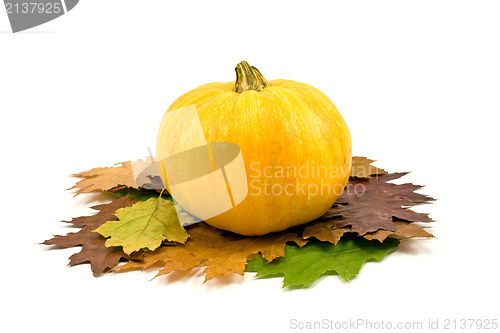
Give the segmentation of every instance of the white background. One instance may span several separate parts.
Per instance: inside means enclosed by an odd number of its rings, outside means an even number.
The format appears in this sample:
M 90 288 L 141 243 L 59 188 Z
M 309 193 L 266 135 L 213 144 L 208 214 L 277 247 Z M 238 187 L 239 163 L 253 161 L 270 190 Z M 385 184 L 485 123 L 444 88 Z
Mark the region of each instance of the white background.
M 4 332 L 39 331 L 188 332 L 290 332 L 290 320 L 309 321 L 328 319 L 336 321 L 364 318 L 374 321 L 410 321 L 453 318 L 499 318 L 498 264 L 500 224 L 498 212 L 498 115 L 500 111 L 500 3 L 496 1 L 176 1 L 83 0 L 65 16 L 25 32 L 12 35 L 6 14 L 0 12 L 0 49 L 1 171 L 3 177 L 1 195 L 1 327 Z M 354 153 L 377 159 L 377 165 L 392 171 L 414 171 L 403 180 L 427 185 L 423 192 L 439 198 L 435 204 L 420 208 L 437 220 L 432 230 L 438 239 L 408 241 L 381 263 L 367 263 L 359 277 L 347 284 L 334 276 L 325 277 L 306 290 L 281 291 L 281 279 L 254 280 L 251 274 L 202 284 L 203 278 L 196 274 L 178 274 L 149 281 L 153 275 L 145 273 L 110 274 L 94 279 L 88 265 L 66 268 L 67 258 L 78 249 L 50 250 L 36 243 L 71 230 L 58 221 L 90 213 L 90 197 L 73 198 L 66 190 L 76 181 L 66 175 L 96 167 L 147 156 L 147 147 L 154 147 L 157 128 L 164 112 L 175 98 L 203 83 L 234 80 L 234 66 L 238 61 L 247 60 L 269 79 L 284 78 L 308 83 L 322 90 L 335 103 L 351 129 Z

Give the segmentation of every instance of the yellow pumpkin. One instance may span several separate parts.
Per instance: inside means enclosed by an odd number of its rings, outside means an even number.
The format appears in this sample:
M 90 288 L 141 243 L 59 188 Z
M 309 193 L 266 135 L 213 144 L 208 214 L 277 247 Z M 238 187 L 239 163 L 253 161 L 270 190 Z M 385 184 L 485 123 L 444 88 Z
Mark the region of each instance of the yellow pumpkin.
M 347 182 L 351 168 L 352 149 L 350 133 L 344 120 L 331 100 L 320 91 L 306 84 L 287 80 L 266 81 L 258 70 L 243 61 L 236 66 L 236 82 L 205 84 L 182 95 L 169 108 L 167 112 L 192 105 L 196 108 L 207 142 L 232 142 L 240 147 L 246 171 L 248 194 L 239 204 L 221 214 L 204 220 L 210 225 L 244 235 L 262 235 L 309 222 L 321 216 L 333 205 Z M 173 128 L 164 128 L 172 125 L 162 124 L 158 135 L 156 149 L 157 159 L 162 160 L 168 155 L 166 139 Z

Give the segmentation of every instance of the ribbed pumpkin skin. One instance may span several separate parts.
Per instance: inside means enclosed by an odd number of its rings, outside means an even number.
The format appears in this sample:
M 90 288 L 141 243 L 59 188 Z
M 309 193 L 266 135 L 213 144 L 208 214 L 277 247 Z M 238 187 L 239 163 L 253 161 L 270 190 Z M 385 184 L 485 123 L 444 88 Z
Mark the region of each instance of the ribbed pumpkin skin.
M 244 235 L 260 235 L 281 230 L 311 221 L 325 213 L 334 203 L 339 195 L 332 190 L 328 191 L 325 184 L 329 184 L 331 189 L 345 186 L 350 173 L 352 152 L 350 134 L 345 122 L 335 106 L 322 92 L 306 84 L 287 80 L 268 81 L 272 85 L 259 91 L 250 90 L 239 93 L 233 92 L 234 82 L 205 84 L 181 96 L 169 107 L 168 111 L 191 105 L 196 106 L 206 139 L 210 142 L 232 142 L 240 146 L 245 164 L 249 191 L 248 195 L 239 205 L 220 215 L 205 221 L 212 226 Z M 156 147 L 157 157 L 161 159 L 166 156 L 165 145 L 165 134 L 169 129 L 160 129 Z M 309 170 L 304 178 L 292 169 Z M 337 175 L 332 177 L 332 168 L 337 168 Z M 314 183 L 320 192 L 314 196 Z M 286 188 L 291 195 L 283 193 L 278 194 L 280 189 L 284 192 Z M 266 195 L 264 182 L 268 182 L 267 191 L 270 195 Z M 286 169 L 283 175 L 275 173 Z M 324 168 L 329 168 L 325 175 Z

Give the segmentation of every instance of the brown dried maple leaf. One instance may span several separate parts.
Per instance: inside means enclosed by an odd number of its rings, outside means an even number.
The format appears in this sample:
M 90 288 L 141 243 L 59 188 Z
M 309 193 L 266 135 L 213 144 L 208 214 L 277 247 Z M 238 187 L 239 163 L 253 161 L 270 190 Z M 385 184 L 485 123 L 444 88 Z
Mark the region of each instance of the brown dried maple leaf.
M 390 192 L 398 198 L 405 199 L 407 204 L 411 206 L 428 203 L 435 200 L 434 198 L 420 193 L 414 192 L 424 187 L 421 185 L 415 185 L 411 183 L 399 184 L 390 183 L 388 182 L 402 177 L 410 173 L 408 172 L 399 172 L 397 173 L 378 175 L 372 179 L 364 179 L 350 178 L 346 189 L 342 194 L 339 200 L 353 198 L 363 193 L 365 187 L 370 188 L 376 187 L 377 188 L 385 191 Z
M 322 220 L 310 223 L 305 226 L 302 235 L 303 238 L 306 239 L 313 237 L 321 241 L 324 241 L 332 243 L 336 245 L 345 233 L 352 232 L 351 227 L 340 227 L 336 225 L 339 220 L 337 219 L 331 219 L 329 220 Z
M 127 187 L 138 188 L 134 177 L 131 160 L 126 162 L 116 163 L 120 166 L 112 167 L 101 167 L 71 175 L 74 177 L 80 178 L 84 178 L 79 181 L 71 188 L 68 190 L 75 189 L 79 189 L 75 195 L 75 196 L 83 193 L 89 193 L 97 191 L 106 191 L 114 189 L 118 189 Z
M 394 238 L 400 239 L 416 237 L 430 238 L 434 236 L 425 230 L 423 227 L 413 223 L 405 221 L 393 221 L 397 228 L 393 231 L 379 230 L 373 233 L 366 234 L 362 236 L 369 240 L 377 239 L 381 242 L 389 237 Z
M 372 164 L 376 160 L 372 160 L 365 157 L 353 156 L 352 159 L 351 177 L 364 178 L 369 178 L 373 175 L 378 175 L 388 173 L 386 171 L 380 168 L 373 166 Z
M 336 219 L 330 219 L 332 220 L 321 221 L 317 221 L 307 224 L 302 232 L 302 238 L 307 239 L 313 237 L 320 241 L 324 242 L 328 242 L 332 243 L 336 245 L 345 233 L 352 232 L 352 229 L 349 227 L 340 227 L 335 224 L 340 220 Z
M 398 178 L 408 173 L 393 173 L 365 179 L 360 179 L 354 178 L 350 179 L 346 188 L 335 205 L 319 219 L 330 219 L 334 217 L 340 218 L 335 223 L 337 228 L 350 226 L 352 232 L 362 235 L 376 231 L 380 229 L 394 232 L 396 228 L 393 218 L 399 219 L 411 222 L 430 222 L 434 221 L 427 214 L 415 212 L 407 207 L 430 202 L 435 199 L 428 196 L 414 192 L 422 187 L 411 184 L 396 184 L 387 182 Z
M 152 267 L 162 267 L 157 276 L 163 275 L 175 271 L 187 271 L 195 267 L 205 267 L 205 282 L 216 277 L 224 276 L 234 273 L 243 275 L 247 261 L 260 253 L 264 258 L 270 261 L 278 257 L 284 256 L 284 249 L 287 242 L 292 241 L 302 247 L 308 241 L 301 238 L 298 231 L 289 231 L 264 235 L 256 237 L 247 237 L 234 234 L 221 234 L 221 231 L 201 222 L 186 228 L 190 236 L 189 240 L 184 244 L 171 245 L 163 246 L 153 252 L 142 254 L 142 259 L 135 261 L 130 261 L 113 269 L 114 271 L 121 272 L 132 270 L 142 270 Z
M 83 263 L 89 262 L 94 276 L 98 276 L 108 269 L 116 266 L 121 258 L 128 258 L 126 254 L 121 250 L 121 247 L 105 247 L 105 238 L 92 230 L 108 221 L 117 220 L 114 214 L 117 209 L 130 206 L 137 202 L 126 196 L 108 203 L 91 207 L 99 212 L 94 215 L 75 218 L 70 221 L 62 221 L 83 228 L 75 233 L 69 233 L 66 235 L 59 235 L 44 242 L 45 245 L 55 245 L 65 248 L 82 246 L 81 251 L 71 256 L 69 265 L 72 266 Z
M 321 241 L 325 241 L 330 242 L 336 245 L 345 233 L 353 233 L 352 227 L 343 227 L 337 226 L 340 220 L 334 219 L 325 221 L 318 221 L 306 226 L 303 231 L 303 238 L 306 239 L 313 237 Z M 377 239 L 381 242 L 389 237 L 399 239 L 417 237 L 426 237 L 424 238 L 434 237 L 433 235 L 424 230 L 424 228 L 416 224 L 406 221 L 394 221 L 395 227 L 396 227 L 394 231 L 378 230 L 376 232 L 364 234 L 363 237 L 369 240 Z

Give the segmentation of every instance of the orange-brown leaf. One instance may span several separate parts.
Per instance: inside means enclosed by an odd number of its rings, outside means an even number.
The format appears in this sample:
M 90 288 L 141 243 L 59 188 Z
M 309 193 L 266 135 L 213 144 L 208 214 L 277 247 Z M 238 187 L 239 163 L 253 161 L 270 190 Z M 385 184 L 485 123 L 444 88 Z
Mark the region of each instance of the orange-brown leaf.
M 255 237 L 248 237 L 231 234 L 223 234 L 218 230 L 202 222 L 186 228 L 190 236 L 189 240 L 184 244 L 164 246 L 153 252 L 145 253 L 139 261 L 133 261 L 114 268 L 115 272 L 126 271 L 134 269 L 144 269 L 160 265 L 163 267 L 156 276 L 167 274 L 174 271 L 187 271 L 195 267 L 204 267 L 205 281 L 218 277 L 235 273 L 243 275 L 247 260 L 256 256 L 260 253 L 264 258 L 270 261 L 278 257 L 284 256 L 284 249 L 287 242 L 292 241 L 301 246 L 308 242 L 302 239 L 297 231 L 282 232 Z
M 137 187 L 132 168 L 132 162 L 130 161 L 118 163 L 117 167 L 104 167 L 96 168 L 86 171 L 71 175 L 83 179 L 77 182 L 71 189 L 78 189 L 76 195 L 98 191 L 107 191 L 119 187 L 128 187 L 137 188 Z
M 380 230 L 373 233 L 365 234 L 364 237 L 369 240 L 373 240 L 375 239 L 381 242 L 389 237 L 392 238 L 402 239 L 404 238 L 419 237 L 430 238 L 434 236 L 428 232 L 422 227 L 416 224 L 404 221 L 395 221 L 396 228 L 394 231 Z
M 351 177 L 364 178 L 369 178 L 373 175 L 378 175 L 388 173 L 386 171 L 380 168 L 373 166 L 372 164 L 376 160 L 372 160 L 365 157 L 353 156 L 352 159 Z
M 318 221 L 306 226 L 303 232 L 303 238 L 306 239 L 313 237 L 321 241 L 326 241 L 336 245 L 343 236 L 347 233 L 353 233 L 352 228 L 348 227 L 337 227 L 339 220 L 333 219 L 332 220 L 322 221 Z M 425 230 L 423 227 L 413 223 L 405 221 L 395 221 L 394 223 L 396 227 L 394 231 L 381 230 L 371 233 L 364 234 L 363 237 L 369 240 L 378 240 L 382 242 L 387 238 L 393 238 L 400 239 L 416 237 L 430 238 L 434 236 Z
M 330 220 L 313 222 L 312 224 L 308 224 L 304 229 L 302 235 L 304 239 L 308 239 L 313 237 L 321 241 L 326 241 L 332 243 L 336 245 L 345 233 L 352 232 L 352 229 L 349 227 L 337 227 L 336 224 L 339 221 L 336 219 L 332 219 Z

